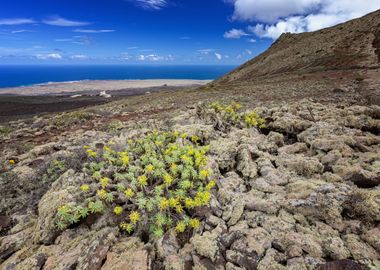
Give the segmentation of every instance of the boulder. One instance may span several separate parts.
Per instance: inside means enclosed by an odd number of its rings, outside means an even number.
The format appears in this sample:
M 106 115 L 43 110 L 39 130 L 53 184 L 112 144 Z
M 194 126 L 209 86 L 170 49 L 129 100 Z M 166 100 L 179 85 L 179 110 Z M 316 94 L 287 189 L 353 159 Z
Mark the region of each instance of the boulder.
M 146 270 L 151 269 L 151 260 L 148 251 L 144 248 L 144 244 L 136 237 L 129 237 L 131 238 L 120 239 L 117 243 L 112 246 L 106 254 L 106 260 L 104 264 L 101 268 L 101 270 L 110 270 L 117 269 L 124 270 L 137 269 Z M 95 268 L 86 268 L 89 269 L 97 269 Z

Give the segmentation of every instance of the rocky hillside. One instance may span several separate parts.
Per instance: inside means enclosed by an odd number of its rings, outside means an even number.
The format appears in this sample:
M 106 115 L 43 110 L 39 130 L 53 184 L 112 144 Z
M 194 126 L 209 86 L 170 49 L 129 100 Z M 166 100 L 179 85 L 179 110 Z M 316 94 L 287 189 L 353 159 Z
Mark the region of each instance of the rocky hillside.
M 66 129 L 70 132 L 59 132 L 53 141 L 47 143 L 47 137 L 34 145 L 3 146 L 1 160 L 4 165 L 0 180 L 1 205 L 0 212 L 0 269 L 142 269 L 227 269 L 232 270 L 255 269 L 380 269 L 380 231 L 378 226 L 380 219 L 380 137 L 380 108 L 376 106 L 364 107 L 360 106 L 324 105 L 304 100 L 272 107 L 258 106 L 255 111 L 264 119 L 264 125 L 255 126 L 255 114 L 243 114 L 254 116 L 243 120 L 254 127 L 242 126 L 231 108 L 226 107 L 227 115 L 221 116 L 219 106 L 206 104 L 173 112 L 157 118 L 160 113 L 169 112 L 162 109 L 139 112 L 139 117 L 129 114 L 119 115 L 125 104 L 108 105 L 87 111 L 47 117 L 38 117 L 27 122 L 21 121 L 11 123 L 11 129 L 2 139 L 16 137 L 26 133 L 43 135 L 47 130 Z M 182 134 L 178 142 L 187 137 L 209 148 L 207 155 L 207 167 L 211 168 L 216 187 L 212 189 L 209 205 L 187 212 L 200 221 L 196 228 L 180 233 L 178 228 L 169 230 L 160 238 L 143 231 L 128 233 L 119 227 L 120 217 L 111 210 L 115 205 L 125 201 L 124 195 L 115 195 L 115 201 L 103 201 L 111 211 L 103 214 L 91 214 L 64 229 L 57 227 L 57 210 L 65 203 L 79 205 L 94 196 L 102 197 L 100 193 L 93 195 L 83 187 L 86 183 L 97 186 L 114 185 L 118 180 L 111 175 L 106 183 L 97 184 L 87 175 L 85 163 L 89 161 L 82 147 L 91 148 L 90 155 L 107 151 L 106 145 L 128 146 L 130 140 L 143 138 L 155 128 L 162 131 L 174 130 Z M 115 116 L 113 122 L 103 117 L 106 113 Z M 250 108 L 240 110 L 244 113 Z
M 215 84 L 220 85 L 249 82 L 263 80 L 270 78 L 292 74 L 300 75 L 311 74 L 317 74 L 317 79 L 324 80 L 333 79 L 346 81 L 365 80 L 368 76 L 370 80 L 375 79 L 378 83 L 380 79 L 378 72 L 374 75 L 365 73 L 369 70 L 378 70 L 380 64 L 380 10 L 363 17 L 329 28 L 314 32 L 297 34 L 284 34 L 265 52 L 218 80 Z M 341 75 L 336 75 L 338 71 Z

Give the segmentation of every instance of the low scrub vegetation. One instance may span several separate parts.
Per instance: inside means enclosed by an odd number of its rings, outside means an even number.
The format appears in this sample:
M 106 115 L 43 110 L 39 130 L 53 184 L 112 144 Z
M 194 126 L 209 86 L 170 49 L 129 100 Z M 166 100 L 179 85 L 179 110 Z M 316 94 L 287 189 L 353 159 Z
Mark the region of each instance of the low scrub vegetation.
M 66 127 L 71 125 L 76 124 L 82 123 L 88 120 L 90 120 L 94 118 L 94 114 L 82 111 L 75 111 L 77 112 L 73 112 L 61 114 L 51 119 L 51 124 L 57 127 Z
M 152 235 L 159 238 L 168 230 L 173 229 L 178 233 L 182 233 L 187 230 L 196 229 L 200 226 L 201 222 L 196 216 L 197 211 L 211 202 L 211 189 L 215 186 L 215 182 L 211 178 L 213 171 L 207 168 L 207 156 L 208 146 L 199 145 L 199 138 L 173 132 L 162 132 L 154 131 L 140 138 L 129 141 L 124 145 L 117 145 L 111 141 L 101 149 L 85 146 L 88 157 L 83 169 L 86 175 L 86 181 L 79 187 L 85 199 L 80 203 L 75 202 L 62 205 L 57 211 L 56 218 L 56 226 L 62 230 L 73 224 L 77 223 L 92 213 L 98 214 L 107 212 L 115 217 L 119 222 L 119 228 L 129 234 L 147 231 Z
M 214 102 L 210 104 L 203 104 L 197 107 L 197 114 L 203 119 L 205 119 L 212 123 L 217 130 L 225 131 L 234 126 L 241 128 L 247 127 L 248 128 L 254 127 L 261 128 L 265 128 L 265 120 L 259 116 L 259 114 L 255 111 L 243 111 L 242 105 L 234 102 L 226 105 L 224 105 L 218 102 Z

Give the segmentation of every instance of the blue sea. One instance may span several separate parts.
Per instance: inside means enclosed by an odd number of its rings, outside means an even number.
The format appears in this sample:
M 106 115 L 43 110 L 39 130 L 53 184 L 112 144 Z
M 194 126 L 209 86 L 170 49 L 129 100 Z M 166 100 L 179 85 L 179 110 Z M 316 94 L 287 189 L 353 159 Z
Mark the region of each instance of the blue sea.
M 136 79 L 186 79 L 209 80 L 217 79 L 235 68 L 234 66 L 144 66 L 107 65 L 92 65 L 86 66 L 82 65 L 70 66 L 36 66 L 31 65 L 27 66 L 0 66 L 0 88 L 8 87 L 27 86 L 36 84 L 40 84 L 56 82 L 77 81 L 84 80 L 113 80 Z

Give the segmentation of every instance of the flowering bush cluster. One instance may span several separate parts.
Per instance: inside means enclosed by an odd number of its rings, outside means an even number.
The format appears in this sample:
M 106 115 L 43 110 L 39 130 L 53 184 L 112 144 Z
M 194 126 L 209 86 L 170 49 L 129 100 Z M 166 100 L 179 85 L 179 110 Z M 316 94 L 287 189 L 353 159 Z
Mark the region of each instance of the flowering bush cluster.
M 209 105 L 209 107 L 217 116 L 221 118 L 223 122 L 232 125 L 245 125 L 245 127 L 255 127 L 264 128 L 265 120 L 259 116 L 257 112 L 253 111 L 249 111 L 243 112 L 241 110 L 243 106 L 237 103 L 232 103 L 228 105 L 223 105 L 218 102 L 214 102 Z
M 106 145 L 101 149 L 95 149 L 85 146 L 90 161 L 84 166 L 84 171 L 88 177 L 80 189 L 86 199 L 82 205 L 68 204 L 62 205 L 57 212 L 57 225 L 58 229 L 64 229 L 93 213 L 102 213 L 110 211 L 121 220 L 119 225 L 121 229 L 129 233 L 148 229 L 155 237 L 161 237 L 165 231 L 174 228 L 176 232 L 181 233 L 188 229 L 197 229 L 200 225 L 200 220 L 194 217 L 197 209 L 208 205 L 211 198 L 211 189 L 215 186 L 215 182 L 210 179 L 212 171 L 206 168 L 208 146 L 202 146 L 198 144 L 199 138 L 195 137 L 188 138 L 187 134 L 180 134 L 176 132 L 162 132 L 154 131 L 144 137 L 128 141 L 125 147 L 121 147 L 111 142 Z

